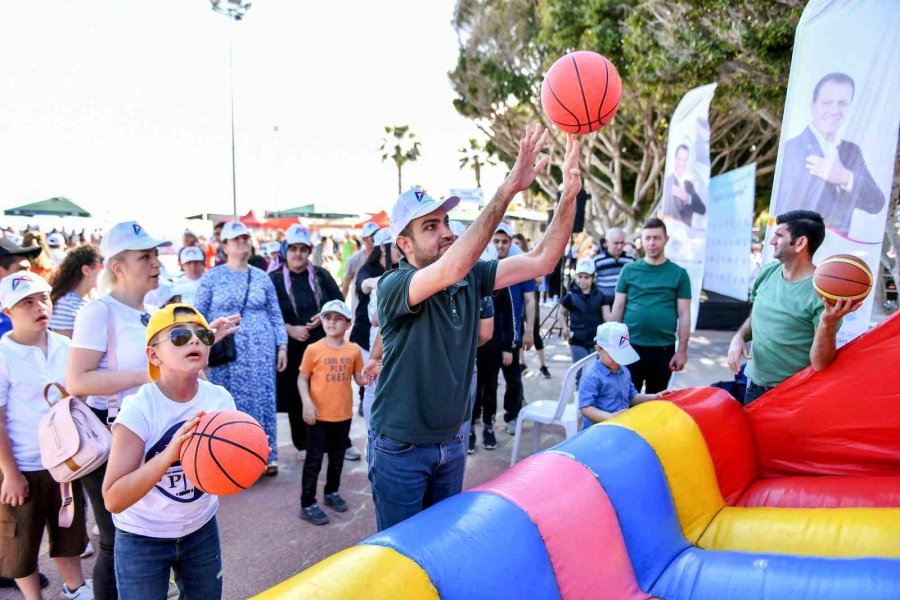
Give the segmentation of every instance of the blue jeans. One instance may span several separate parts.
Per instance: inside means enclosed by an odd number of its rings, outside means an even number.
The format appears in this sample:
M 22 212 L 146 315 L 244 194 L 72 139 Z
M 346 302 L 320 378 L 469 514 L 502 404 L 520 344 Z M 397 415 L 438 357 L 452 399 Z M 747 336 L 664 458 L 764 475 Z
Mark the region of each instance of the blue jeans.
M 578 361 L 584 358 L 593 352 L 594 352 L 594 348 L 588 348 L 588 347 L 576 344 L 570 344 L 570 352 L 572 359 L 573 364 Z
M 180 591 L 180 600 L 219 600 L 222 595 L 222 564 L 218 530 L 215 516 L 199 530 L 180 538 L 155 538 L 116 530 L 115 557 L 116 582 L 120 600 L 165 600 L 168 592 L 170 569 L 174 569 L 176 582 Z
M 464 477 L 466 454 L 464 428 L 455 436 L 445 443 L 415 444 L 398 441 L 383 435 L 377 436 L 370 429 L 367 446 L 368 476 L 371 484 L 378 531 L 382 531 L 461 491 Z
M 751 380 L 747 379 L 746 391 L 744 396 L 743 407 L 748 405 L 757 399 L 762 395 L 775 387 L 776 386 L 761 386 L 754 383 Z

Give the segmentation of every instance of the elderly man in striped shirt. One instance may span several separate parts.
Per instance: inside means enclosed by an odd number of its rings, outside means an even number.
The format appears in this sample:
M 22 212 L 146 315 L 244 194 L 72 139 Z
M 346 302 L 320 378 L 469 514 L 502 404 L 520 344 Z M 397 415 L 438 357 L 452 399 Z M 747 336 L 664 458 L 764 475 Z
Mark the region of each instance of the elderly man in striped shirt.
M 625 265 L 635 261 L 635 257 L 625 251 L 626 236 L 624 231 L 619 228 L 611 228 L 607 233 L 607 248 L 598 252 L 594 259 L 595 273 L 595 284 L 598 289 L 610 298 L 614 297 L 616 285 L 619 274 Z

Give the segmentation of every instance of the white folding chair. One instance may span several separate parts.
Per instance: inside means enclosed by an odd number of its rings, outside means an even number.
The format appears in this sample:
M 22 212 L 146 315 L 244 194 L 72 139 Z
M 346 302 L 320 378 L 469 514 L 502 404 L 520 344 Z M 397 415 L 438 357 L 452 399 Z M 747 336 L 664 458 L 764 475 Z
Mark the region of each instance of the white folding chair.
M 564 377 L 561 391 L 558 400 L 540 400 L 528 403 L 520 412 L 517 419 L 514 444 L 512 449 L 511 466 L 516 463 L 521 439 L 523 424 L 527 419 L 533 422 L 532 430 L 533 452 L 537 452 L 540 445 L 540 438 L 543 425 L 558 425 L 564 428 L 567 439 L 577 433 L 577 428 L 579 412 L 575 392 L 577 376 L 586 368 L 591 366 L 597 359 L 597 353 L 593 353 L 573 364 L 567 371 Z

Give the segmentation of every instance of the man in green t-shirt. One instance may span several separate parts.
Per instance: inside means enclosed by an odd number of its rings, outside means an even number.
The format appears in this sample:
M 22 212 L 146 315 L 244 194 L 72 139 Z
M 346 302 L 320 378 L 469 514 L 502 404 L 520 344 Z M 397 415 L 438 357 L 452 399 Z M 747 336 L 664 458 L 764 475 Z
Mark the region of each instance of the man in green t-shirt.
M 651 218 L 644 224 L 641 239 L 645 257 L 627 265 L 622 269 L 617 282 L 611 320 L 624 322 L 628 326 L 631 344 L 640 357 L 639 361 L 629 366 L 633 383 L 639 393 L 645 385 L 646 394 L 659 393 L 667 388 L 672 372 L 682 370 L 687 362 L 687 351 L 690 333 L 690 316 L 691 287 L 688 272 L 665 257 L 665 248 L 668 238 L 665 224 L 661 219 Z M 675 346 L 676 332 L 678 340 L 677 352 Z
M 478 338 L 480 299 L 497 290 L 551 271 L 558 262 L 571 233 L 574 220 L 574 199 L 581 185 L 578 167 L 579 142 L 570 134 L 562 171 L 564 188 L 557 211 L 543 238 L 528 252 L 499 261 L 478 261 L 514 196 L 529 187 L 549 159 L 538 157 L 547 137 L 538 126 L 526 128 L 515 165 L 490 202 L 463 235 L 456 239 L 450 228 L 447 213 L 460 199 L 453 197 L 437 202 L 417 188 L 400 195 L 391 212 L 391 232 L 404 257 L 398 269 L 386 272 L 378 282 L 378 318 L 385 352 L 371 411 L 367 456 L 378 530 L 383 530 L 462 490 L 466 451 L 464 438 Z
M 752 288 L 750 300 L 753 304 L 751 314 L 732 339 L 727 356 L 728 363 L 733 372 L 738 373 L 743 358 L 749 359 L 745 371 L 748 380 L 744 400 L 746 405 L 794 374 L 810 365 L 816 370 L 823 370 L 833 361 L 836 354 L 836 335 L 843 317 L 859 308 L 862 301 L 839 301 L 833 304 L 818 297 L 813 288 L 814 265 L 811 259 L 826 237 L 823 218 L 814 211 L 797 210 L 778 215 L 771 243 L 776 262 L 763 267 Z M 753 340 L 752 352 L 748 353 L 746 343 Z

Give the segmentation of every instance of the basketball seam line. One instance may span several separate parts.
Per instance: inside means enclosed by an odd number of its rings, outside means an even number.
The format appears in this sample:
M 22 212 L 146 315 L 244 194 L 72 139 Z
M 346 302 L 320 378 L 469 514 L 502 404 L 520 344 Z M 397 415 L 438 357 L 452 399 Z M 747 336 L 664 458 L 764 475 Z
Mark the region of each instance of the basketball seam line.
M 236 481 L 231 476 L 216 457 L 211 446 L 213 439 L 218 439 L 211 435 L 207 438 L 208 452 L 210 457 L 219 469 L 222 474 L 233 484 L 242 490 L 248 489 Z
M 870 281 L 860 281 L 843 277 L 840 277 L 823 273 L 819 273 L 815 276 L 820 279 L 822 278 L 852 283 L 869 287 L 872 287 Z
M 252 450 L 232 440 L 215 435 L 216 431 L 227 425 L 241 422 L 237 421 L 233 421 L 224 424 L 211 433 L 206 433 L 194 434 L 202 437 L 212 439 L 240 448 L 260 460 L 264 465 L 267 464 L 264 458 Z M 261 426 L 259 429 L 262 430 Z
M 598 107 L 598 120 L 601 125 L 603 125 L 602 121 L 602 117 L 600 112 L 602 109 L 608 92 L 609 76 L 609 69 L 608 62 L 604 57 L 605 77 L 605 81 L 604 92 Z
M 198 452 L 202 440 L 198 440 L 197 447 L 194 452 L 194 473 L 197 480 L 194 485 L 203 491 L 203 487 L 200 479 L 200 475 L 198 467 Z M 202 432 L 198 432 L 202 435 L 219 416 L 221 416 L 221 413 L 216 413 L 206 424 Z M 195 431 L 192 437 L 200 437 L 196 431 Z
M 578 68 L 577 61 L 572 54 L 571 58 L 579 84 L 579 88 L 581 92 L 586 117 L 590 120 L 590 112 L 587 103 L 582 80 L 580 76 L 580 72 Z M 579 127 L 580 130 L 580 124 Z
M 575 125 L 561 123 L 551 120 L 561 126 L 570 127 L 574 126 L 578 128 L 579 132 L 582 126 L 577 116 L 563 103 L 556 94 L 548 78 L 546 81 L 548 89 L 555 99 L 559 105 L 575 119 L 576 123 Z

